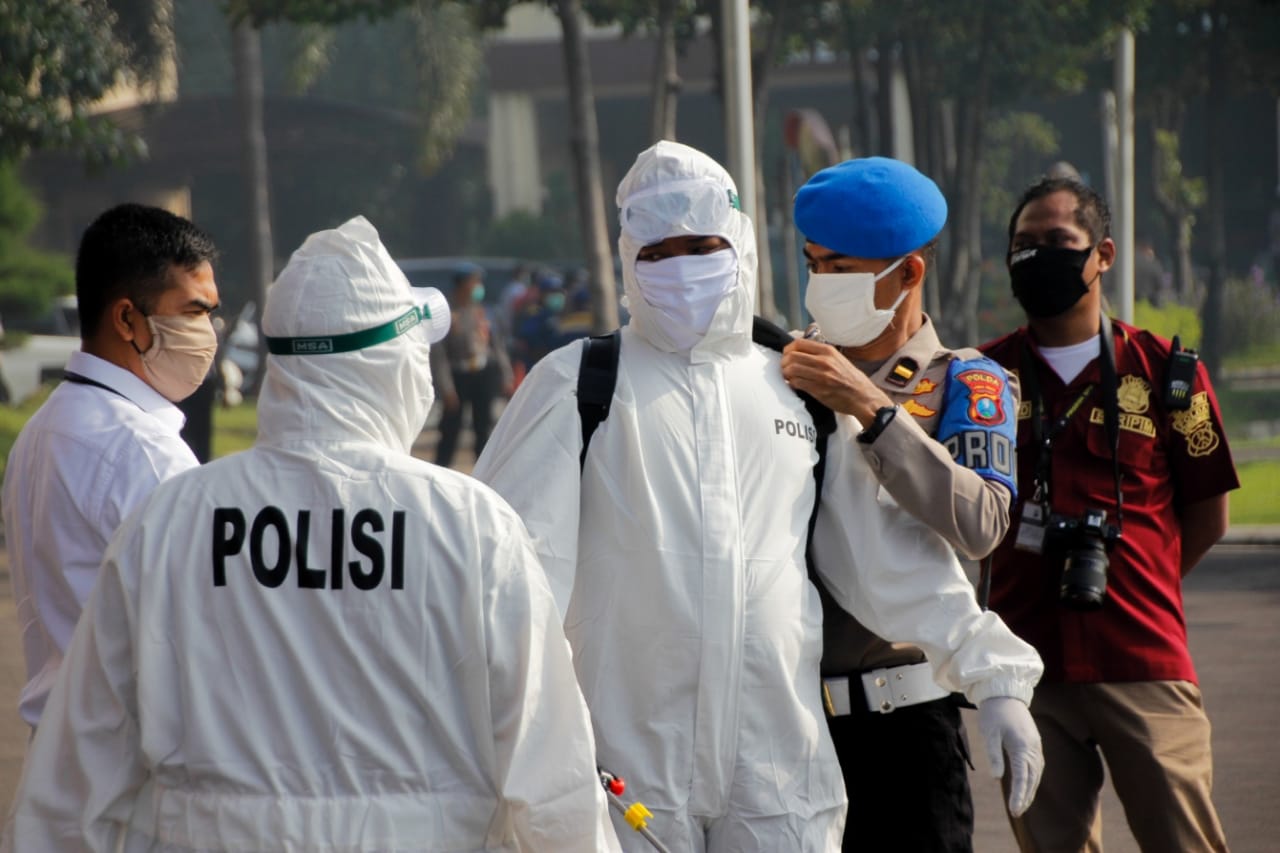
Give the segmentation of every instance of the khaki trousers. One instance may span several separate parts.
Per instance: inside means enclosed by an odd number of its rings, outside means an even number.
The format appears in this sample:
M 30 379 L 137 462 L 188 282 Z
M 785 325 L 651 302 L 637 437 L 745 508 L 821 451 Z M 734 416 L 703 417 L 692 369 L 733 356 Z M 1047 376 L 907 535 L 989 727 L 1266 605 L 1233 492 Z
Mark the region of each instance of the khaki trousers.
M 1010 821 L 1022 853 L 1102 853 L 1100 799 L 1104 777 L 1103 758 L 1139 848 L 1148 853 L 1227 851 L 1225 836 L 1211 800 L 1212 770 L 1209 724 L 1198 688 L 1187 681 L 1084 684 L 1042 684 L 1036 688 L 1031 710 L 1043 740 L 1045 770 L 1036 798 L 1024 816 Z

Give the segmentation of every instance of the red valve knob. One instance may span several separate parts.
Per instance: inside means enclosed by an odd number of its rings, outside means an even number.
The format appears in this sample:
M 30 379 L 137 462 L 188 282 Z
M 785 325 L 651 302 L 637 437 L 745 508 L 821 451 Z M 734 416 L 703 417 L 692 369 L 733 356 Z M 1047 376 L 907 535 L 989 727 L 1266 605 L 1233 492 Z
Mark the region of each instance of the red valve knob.
M 625 792 L 626 786 L 625 780 L 619 777 L 615 777 L 608 782 L 609 791 L 616 796 L 621 796 Z

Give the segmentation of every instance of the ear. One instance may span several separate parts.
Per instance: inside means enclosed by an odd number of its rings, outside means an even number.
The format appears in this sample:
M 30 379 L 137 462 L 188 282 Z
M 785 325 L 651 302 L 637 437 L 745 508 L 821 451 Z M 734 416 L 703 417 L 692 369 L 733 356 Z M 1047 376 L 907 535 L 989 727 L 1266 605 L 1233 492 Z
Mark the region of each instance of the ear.
M 128 297 L 122 297 L 109 304 L 105 324 L 116 336 L 127 342 L 135 341 L 136 333 L 132 324 L 134 314 L 141 313 Z
M 1108 237 L 1099 242 L 1096 248 L 1098 259 L 1098 272 L 1104 272 L 1111 268 L 1115 261 L 1116 249 L 1114 241 Z
M 906 257 L 899 268 L 901 275 L 901 286 L 907 289 L 920 286 L 924 280 L 927 268 L 926 263 L 922 256 L 916 253 L 912 253 Z

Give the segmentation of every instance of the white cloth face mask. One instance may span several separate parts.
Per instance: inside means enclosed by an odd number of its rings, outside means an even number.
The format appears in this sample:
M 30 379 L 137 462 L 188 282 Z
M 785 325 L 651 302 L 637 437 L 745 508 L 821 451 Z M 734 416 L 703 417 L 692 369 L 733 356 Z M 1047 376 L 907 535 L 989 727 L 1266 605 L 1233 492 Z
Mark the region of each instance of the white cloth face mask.
M 731 248 L 700 255 L 680 255 L 656 261 L 638 261 L 635 267 L 637 286 L 646 303 L 661 316 L 663 330 L 680 351 L 690 349 L 706 334 L 718 306 L 737 284 L 738 272 L 738 254 Z
M 810 273 L 805 300 L 805 305 L 827 341 L 840 346 L 858 347 L 874 341 L 888 326 L 908 292 L 904 287 L 892 306 L 885 309 L 875 308 L 875 283 L 889 274 L 906 259 L 904 255 L 878 274 L 868 273 Z

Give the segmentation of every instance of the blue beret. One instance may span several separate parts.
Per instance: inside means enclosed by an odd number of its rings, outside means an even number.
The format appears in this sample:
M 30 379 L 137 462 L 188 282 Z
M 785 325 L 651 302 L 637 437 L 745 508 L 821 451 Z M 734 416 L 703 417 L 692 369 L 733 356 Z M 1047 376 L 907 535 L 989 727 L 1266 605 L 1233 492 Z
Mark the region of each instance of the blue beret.
M 940 232 L 947 219 L 946 201 L 935 183 L 910 165 L 890 158 L 870 157 L 850 160 L 817 172 L 795 195 L 794 222 L 807 240 L 844 255 L 872 259 L 895 258 L 916 250 L 930 241 Z

